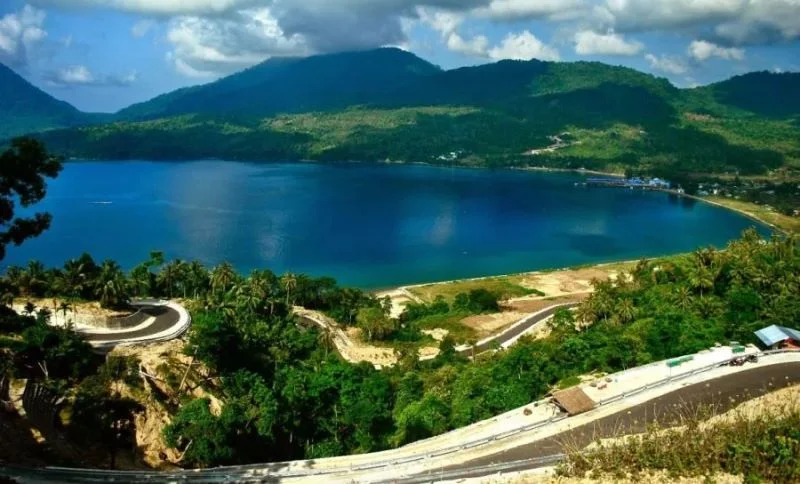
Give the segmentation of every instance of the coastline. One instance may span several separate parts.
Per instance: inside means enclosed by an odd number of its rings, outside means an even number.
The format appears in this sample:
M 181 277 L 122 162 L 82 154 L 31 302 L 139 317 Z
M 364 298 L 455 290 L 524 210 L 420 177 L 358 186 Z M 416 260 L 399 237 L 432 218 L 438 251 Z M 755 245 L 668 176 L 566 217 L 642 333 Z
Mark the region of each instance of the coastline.
M 582 169 L 566 168 L 553 168 L 542 166 L 523 166 L 519 167 L 508 167 L 512 170 L 527 171 L 552 172 L 557 173 L 572 173 L 605 176 L 617 178 L 624 178 L 626 174 L 615 172 L 607 172 L 603 171 Z
M 452 284 L 484 281 L 527 276 L 546 273 L 551 273 L 571 270 L 575 267 L 563 267 L 532 271 L 524 271 L 516 273 L 489 275 L 468 278 L 408 284 L 391 288 L 369 291 L 374 294 L 398 291 L 412 295 L 411 289 Z M 657 189 L 658 191 L 677 196 L 691 199 L 734 212 L 751 220 L 759 223 L 782 235 L 789 235 L 790 231 L 772 223 L 744 210 L 704 198 L 679 192 L 675 190 Z M 633 264 L 641 260 L 648 260 L 685 255 L 686 251 L 634 260 L 619 260 L 579 266 L 586 268 L 603 268 L 616 265 Z M 521 170 L 567 172 L 574 172 L 591 174 L 621 176 L 618 174 L 605 173 L 587 170 L 563 169 L 553 169 L 537 167 L 529 168 L 515 168 Z
M 660 191 L 670 194 L 691 199 L 734 212 L 751 220 L 762 224 L 783 235 L 789 235 L 790 231 L 774 224 L 742 209 L 726 205 L 716 201 L 701 197 L 684 193 L 680 193 L 674 190 L 661 189 Z

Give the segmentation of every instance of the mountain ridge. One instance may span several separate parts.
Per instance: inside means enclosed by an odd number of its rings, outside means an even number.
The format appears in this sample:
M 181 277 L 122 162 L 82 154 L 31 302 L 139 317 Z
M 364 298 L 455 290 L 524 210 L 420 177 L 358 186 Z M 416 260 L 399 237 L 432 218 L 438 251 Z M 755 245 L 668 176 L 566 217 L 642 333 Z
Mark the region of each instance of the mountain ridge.
M 663 78 L 625 67 L 593 62 L 504 61 L 446 71 L 408 52 L 395 48 L 271 60 L 211 83 L 176 90 L 123 109 L 103 120 L 90 119 L 37 135 L 66 156 L 116 159 L 139 158 L 165 159 L 218 158 L 257 160 L 285 159 L 342 160 L 394 160 L 491 166 L 535 165 L 658 172 L 762 173 L 784 167 L 797 170 L 800 164 L 800 74 L 752 73 L 698 88 L 680 89 Z M 556 150 L 544 150 L 552 136 L 569 131 L 568 141 Z

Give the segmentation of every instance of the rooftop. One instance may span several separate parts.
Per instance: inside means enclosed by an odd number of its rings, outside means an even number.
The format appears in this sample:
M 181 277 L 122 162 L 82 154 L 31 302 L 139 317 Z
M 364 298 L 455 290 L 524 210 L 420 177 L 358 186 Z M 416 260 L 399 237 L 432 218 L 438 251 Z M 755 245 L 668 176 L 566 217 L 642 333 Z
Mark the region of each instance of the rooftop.
M 755 334 L 766 346 L 770 347 L 782 342 L 789 340 L 800 342 L 800 331 L 776 325 L 770 326 L 755 332 Z

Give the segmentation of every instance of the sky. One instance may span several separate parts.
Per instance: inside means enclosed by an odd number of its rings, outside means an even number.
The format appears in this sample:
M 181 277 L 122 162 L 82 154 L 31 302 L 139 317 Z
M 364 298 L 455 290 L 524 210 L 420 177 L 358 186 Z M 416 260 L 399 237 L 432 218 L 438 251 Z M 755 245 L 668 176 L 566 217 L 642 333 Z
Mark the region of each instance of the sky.
M 800 71 L 800 0 L 0 0 L 0 60 L 41 89 L 86 111 L 110 112 L 181 87 L 206 83 L 276 56 L 300 56 L 390 46 L 400 47 L 446 69 L 511 59 L 562 61 L 591 60 L 630 67 L 664 77 L 680 87 L 703 85 L 755 70 Z

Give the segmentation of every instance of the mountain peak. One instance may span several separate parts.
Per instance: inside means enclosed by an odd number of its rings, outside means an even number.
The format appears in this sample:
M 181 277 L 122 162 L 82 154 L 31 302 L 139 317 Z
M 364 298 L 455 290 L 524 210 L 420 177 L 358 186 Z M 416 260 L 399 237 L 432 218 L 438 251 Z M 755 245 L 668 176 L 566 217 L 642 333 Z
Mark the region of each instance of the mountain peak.
M 32 132 L 47 129 L 71 126 L 83 120 L 86 116 L 74 107 L 67 103 L 56 99 L 30 83 L 8 66 L 0 63 L 0 140 Z

